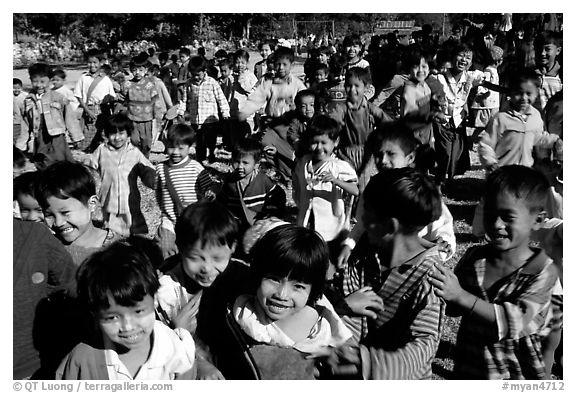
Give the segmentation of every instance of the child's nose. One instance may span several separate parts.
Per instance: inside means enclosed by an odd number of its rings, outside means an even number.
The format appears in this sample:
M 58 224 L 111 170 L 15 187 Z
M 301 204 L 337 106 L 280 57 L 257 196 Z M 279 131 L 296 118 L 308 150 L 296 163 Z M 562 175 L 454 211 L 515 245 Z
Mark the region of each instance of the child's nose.
M 121 319 L 121 327 L 123 331 L 130 331 L 133 327 L 134 326 L 132 318 L 128 316 L 125 317 Z
M 287 283 L 281 283 L 278 287 L 276 293 L 278 297 L 282 299 L 286 298 L 286 297 L 288 293 L 288 287 Z
M 62 226 L 65 222 L 65 221 L 62 216 L 63 215 L 55 214 L 53 220 L 54 220 L 54 224 L 57 228 L 58 227 Z

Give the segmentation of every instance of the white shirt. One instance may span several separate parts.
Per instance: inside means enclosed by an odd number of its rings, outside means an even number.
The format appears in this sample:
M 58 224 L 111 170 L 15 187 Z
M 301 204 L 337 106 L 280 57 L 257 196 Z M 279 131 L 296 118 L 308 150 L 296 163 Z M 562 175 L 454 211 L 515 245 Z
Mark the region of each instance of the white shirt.
M 104 98 L 108 95 L 112 97 L 116 97 L 112 82 L 108 76 L 104 77 L 93 90 L 90 95 L 90 97 L 87 97 L 90 86 L 95 78 L 88 73 L 84 73 L 79 79 L 74 89 L 74 96 L 82 100 L 89 105 L 97 105 L 101 103 Z

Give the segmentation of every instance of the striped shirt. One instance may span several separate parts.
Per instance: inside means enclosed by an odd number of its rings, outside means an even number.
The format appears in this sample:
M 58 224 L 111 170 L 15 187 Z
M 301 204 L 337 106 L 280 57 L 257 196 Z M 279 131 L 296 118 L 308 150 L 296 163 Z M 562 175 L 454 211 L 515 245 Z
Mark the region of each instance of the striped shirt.
M 184 90 L 185 94 L 186 110 L 191 116 L 191 123 L 195 125 L 200 125 L 219 122 L 219 113 L 224 118 L 230 118 L 230 108 L 227 100 L 218 82 L 209 76 L 205 76 L 198 86 L 191 83 L 186 84 Z
M 545 379 L 545 368 L 541 350 L 541 333 L 546 327 L 552 315 L 550 310 L 552 291 L 557 279 L 557 274 L 552 261 L 543 251 L 539 250 L 521 267 L 509 275 L 498 280 L 487 289 L 483 284 L 486 271 L 487 260 L 491 249 L 489 245 L 470 248 L 457 265 L 455 271 L 462 288 L 483 300 L 493 304 L 496 314 L 496 323 L 490 324 L 466 314 L 462 318 L 457 338 L 454 370 L 456 379 Z
M 211 180 L 207 172 L 201 164 L 187 156 L 183 161 L 175 165 L 171 165 L 167 162 L 161 163 L 156 166 L 156 177 L 157 181 L 156 196 L 161 212 L 163 219 L 167 219 L 173 223 L 176 223 L 177 214 L 174 201 L 167 186 L 164 167 L 166 167 L 171 181 L 183 208 L 202 199 L 211 184 Z
M 365 317 L 352 317 L 346 316 L 342 319 L 353 332 L 355 339 L 359 338 L 362 361 L 362 374 L 365 379 L 429 379 L 432 375 L 431 364 L 437 350 L 440 339 L 440 328 L 445 306 L 443 300 L 436 296 L 427 279 L 427 274 L 434 269 L 434 263 L 441 263 L 438 246 L 434 246 L 398 266 L 387 269 L 381 264 L 377 255 L 370 251 L 367 237 L 363 236 L 344 270 L 343 285 L 343 294 L 346 296 L 369 284 L 382 299 L 385 309 L 377 314 L 377 320 L 369 320 Z

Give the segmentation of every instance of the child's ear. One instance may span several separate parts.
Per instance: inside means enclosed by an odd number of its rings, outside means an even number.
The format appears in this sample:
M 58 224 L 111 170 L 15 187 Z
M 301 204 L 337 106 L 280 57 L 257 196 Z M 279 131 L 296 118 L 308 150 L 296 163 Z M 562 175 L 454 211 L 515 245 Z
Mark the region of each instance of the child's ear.
M 410 166 L 414 163 L 415 159 L 415 152 L 412 152 L 407 155 L 406 154 L 407 166 L 411 167 Z
M 232 254 L 234 254 L 234 253 L 236 249 L 237 243 L 236 241 L 231 245 L 230 249 Z
M 91 213 L 95 212 L 97 204 L 98 204 L 98 198 L 96 195 L 92 195 L 88 200 L 88 202 L 87 204 L 89 208 Z

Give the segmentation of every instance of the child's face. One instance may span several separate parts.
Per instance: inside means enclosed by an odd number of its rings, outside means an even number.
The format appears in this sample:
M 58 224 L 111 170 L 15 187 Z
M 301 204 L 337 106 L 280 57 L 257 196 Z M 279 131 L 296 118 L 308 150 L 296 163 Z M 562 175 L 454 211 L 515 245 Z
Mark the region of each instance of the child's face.
M 315 72 L 315 79 L 317 83 L 320 83 L 325 81 L 329 78 L 328 77 L 326 70 L 322 69 L 320 69 Z
M 355 77 L 350 77 L 345 82 L 345 88 L 347 95 L 347 100 L 352 103 L 356 104 L 361 102 L 364 97 L 366 87 L 363 81 Z
M 411 79 L 418 82 L 418 83 L 422 83 L 425 81 L 429 74 L 429 66 L 425 59 L 421 57 L 419 65 L 416 65 L 412 66 L 410 70 L 410 79 Z
M 539 65 L 544 66 L 552 66 L 555 62 L 557 57 L 561 51 L 561 47 L 556 46 L 556 44 L 549 42 L 538 48 L 537 47 L 536 56 Z
M 225 79 L 231 75 L 231 70 L 229 66 L 227 65 L 222 65 L 221 64 L 220 69 L 221 78 Z
M 46 92 L 50 84 L 50 80 L 48 76 L 44 76 L 36 75 L 31 78 L 32 87 L 37 94 L 42 94 Z
M 324 64 L 328 65 L 328 55 L 325 53 L 319 53 L 317 59 L 320 64 Z
M 202 70 L 198 70 L 191 72 L 191 80 L 193 84 L 198 85 L 201 83 L 204 78 L 206 74 L 206 72 Z
M 309 120 L 310 119 L 314 116 L 315 110 L 315 98 L 312 96 L 305 96 L 301 97 L 300 101 L 297 107 L 298 113 L 301 117 Z
M 181 256 L 184 272 L 199 285 L 203 287 L 210 287 L 216 279 L 227 267 L 235 249 L 234 244 L 231 248 L 226 245 L 205 244 L 203 247 L 199 239 L 194 245 L 181 251 Z
M 237 58 L 235 61 L 235 66 L 238 72 L 241 73 L 243 72 L 247 69 L 248 63 L 244 58 Z
M 260 51 L 260 55 L 261 55 L 263 59 L 267 59 L 269 55 L 273 52 L 272 51 L 269 45 L 265 44 L 261 47 Z
M 53 76 L 50 81 L 51 81 L 54 90 L 61 88 L 64 85 L 65 81 L 64 79 L 59 76 Z
M 190 145 L 185 144 L 181 143 L 176 146 L 166 146 L 167 153 L 169 157 L 169 160 L 172 165 L 180 163 L 183 160 L 189 155 L 190 151 Z
M 375 161 L 378 171 L 408 167 L 414 162 L 414 153 L 406 154 L 396 141 L 387 140 L 382 143 L 380 150 L 374 154 Z
M 13 84 L 13 95 L 16 96 L 20 95 L 22 91 L 22 85 L 18 84 Z
M 120 149 L 125 146 L 129 136 L 127 131 L 125 130 L 118 130 L 117 132 L 109 134 L 108 137 L 108 141 L 111 146 L 116 149 Z
M 26 221 L 43 222 L 44 220 L 44 216 L 43 211 L 38 202 L 33 196 L 26 194 L 19 194 L 16 199 L 18 203 L 22 220 Z
M 449 61 L 445 61 L 447 62 L 442 63 L 440 68 L 440 72 L 443 73 L 447 72 L 448 69 L 452 68 L 451 62 Z
M 505 191 L 493 197 L 486 199 L 484 211 L 484 224 L 486 231 L 491 243 L 495 249 L 502 252 L 512 250 L 521 247 L 528 247 L 531 231 L 538 228 L 538 213 L 530 211 L 526 203 Z
M 189 56 L 185 54 L 180 54 L 179 57 L 181 63 L 185 63 L 187 60 L 188 62 L 188 60 L 190 56 Z
M 312 140 L 310 144 L 310 150 L 312 153 L 312 158 L 314 162 L 322 162 L 330 158 L 334 150 L 337 145 L 337 141 L 333 141 L 328 135 L 324 134 L 325 135 L 319 135 L 313 136 Z
M 135 81 L 138 81 L 145 77 L 147 73 L 147 67 L 143 66 L 136 66 L 135 68 L 134 66 L 132 73 Z
M 89 73 L 93 74 L 99 71 L 101 66 L 101 64 L 100 60 L 96 57 L 89 57 L 87 61 L 88 69 Z
M 155 319 L 154 299 L 151 295 L 147 295 L 133 306 L 124 306 L 117 304 L 110 294 L 108 296 L 109 308 L 98 312 L 98 322 L 105 336 L 117 346 L 121 350 L 132 350 L 141 348 L 145 348 L 150 345 L 150 337 L 154 329 Z
M 289 59 L 285 57 L 282 57 L 275 60 L 274 65 L 275 70 L 276 74 L 279 78 L 283 78 L 287 76 L 290 72 L 292 67 L 292 63 Z
M 68 244 L 72 243 L 87 233 L 92 226 L 92 213 L 95 207 L 96 196 L 92 196 L 89 200 L 87 205 L 83 204 L 80 200 L 71 197 L 66 199 L 61 199 L 54 196 L 47 197 L 48 206 L 45 210 L 45 220 L 48 225 L 55 233 L 58 237 Z
M 467 71 L 470 67 L 472 63 L 473 53 L 471 52 L 461 52 L 456 55 L 456 56 L 453 63 L 454 69 L 458 71 L 458 72 L 462 72 Z
M 519 85 L 519 89 L 511 94 L 510 99 L 510 104 L 513 109 L 518 112 L 522 113 L 526 113 L 531 105 L 535 102 L 538 92 L 536 85 L 531 81 L 525 81 Z
M 356 58 L 360 55 L 361 48 L 360 45 L 356 44 L 355 45 L 347 46 L 345 49 L 347 56 L 349 60 L 352 60 Z
M 258 165 L 253 156 L 249 154 L 244 154 L 234 158 L 232 166 L 236 174 L 240 176 L 240 178 L 244 178 L 250 175 Z
M 257 291 L 256 297 L 259 305 L 268 317 L 273 321 L 277 321 L 291 316 L 302 310 L 306 305 L 310 296 L 311 289 L 311 285 L 300 281 L 290 279 L 286 277 L 267 276 L 263 278 Z

